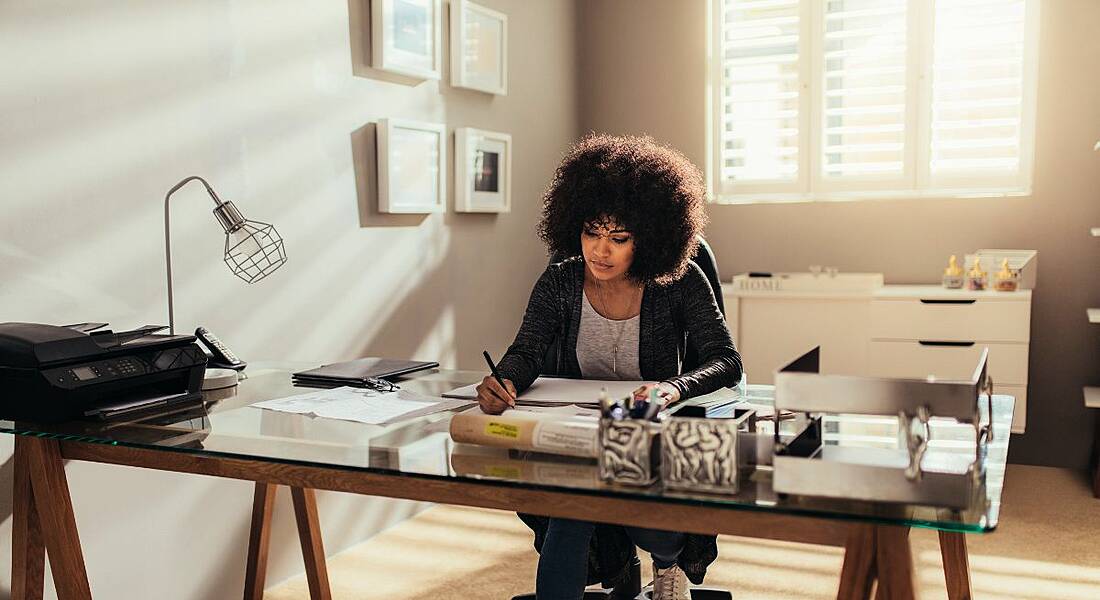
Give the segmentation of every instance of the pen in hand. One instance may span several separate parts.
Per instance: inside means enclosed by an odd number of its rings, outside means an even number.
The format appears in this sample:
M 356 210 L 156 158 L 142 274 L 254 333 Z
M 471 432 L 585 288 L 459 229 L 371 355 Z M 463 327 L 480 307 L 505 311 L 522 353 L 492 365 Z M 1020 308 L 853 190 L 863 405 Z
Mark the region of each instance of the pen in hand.
M 509 394 L 508 389 L 504 382 L 504 381 L 487 351 L 483 351 L 483 355 L 488 365 L 492 375 L 498 383 L 505 394 Z M 514 408 L 515 404 L 515 400 L 511 398 L 506 398 L 508 404 Z

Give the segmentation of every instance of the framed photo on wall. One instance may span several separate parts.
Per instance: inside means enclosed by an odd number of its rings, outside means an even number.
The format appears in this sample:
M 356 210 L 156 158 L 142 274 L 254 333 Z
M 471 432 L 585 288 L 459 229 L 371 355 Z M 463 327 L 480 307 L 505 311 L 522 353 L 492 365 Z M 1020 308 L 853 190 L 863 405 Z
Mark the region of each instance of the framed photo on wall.
M 460 212 L 505 213 L 510 212 L 511 182 L 511 135 L 472 128 L 458 128 L 455 134 L 455 211 Z
M 452 0 L 450 26 L 452 85 L 505 96 L 507 92 L 507 15 L 466 0 Z
M 377 136 L 379 211 L 383 213 L 411 213 L 416 214 L 441 212 L 445 210 L 445 170 L 446 130 L 444 125 L 401 119 L 382 119 L 378 122 Z
M 442 5 L 440 0 L 371 0 L 371 32 L 372 66 L 382 70 L 424 79 L 441 79 L 441 55 Z

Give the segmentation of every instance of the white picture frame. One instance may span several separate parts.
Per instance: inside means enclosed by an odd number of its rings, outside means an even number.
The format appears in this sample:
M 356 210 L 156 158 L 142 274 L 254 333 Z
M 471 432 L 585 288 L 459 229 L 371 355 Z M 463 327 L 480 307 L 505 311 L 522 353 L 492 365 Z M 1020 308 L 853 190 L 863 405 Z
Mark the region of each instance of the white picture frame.
M 467 0 L 452 0 L 450 18 L 451 60 L 452 85 L 498 95 L 507 95 L 507 15 Z
M 441 49 L 442 13 L 442 0 L 371 0 L 371 54 L 373 68 L 422 79 L 441 79 L 442 53 Z
M 511 192 L 512 140 L 509 134 L 471 128 L 458 128 L 455 132 L 455 212 L 480 213 L 509 213 L 511 208 Z
M 446 125 L 403 119 L 380 119 L 377 126 L 378 196 L 379 212 L 395 214 L 422 214 L 442 212 L 446 209 Z

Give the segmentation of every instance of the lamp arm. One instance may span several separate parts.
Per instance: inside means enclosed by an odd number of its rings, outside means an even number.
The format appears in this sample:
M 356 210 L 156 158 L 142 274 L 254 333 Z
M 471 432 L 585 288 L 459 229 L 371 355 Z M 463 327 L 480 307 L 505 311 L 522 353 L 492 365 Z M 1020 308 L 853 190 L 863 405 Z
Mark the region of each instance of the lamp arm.
M 165 247 L 167 282 L 168 313 L 170 334 L 174 335 L 174 313 L 171 257 L 170 234 L 170 220 L 169 201 L 171 196 L 177 191 L 188 183 L 194 180 L 200 181 L 217 206 L 222 203 L 210 185 L 203 178 L 196 176 L 189 176 L 178 183 L 166 193 L 164 207 L 165 237 Z

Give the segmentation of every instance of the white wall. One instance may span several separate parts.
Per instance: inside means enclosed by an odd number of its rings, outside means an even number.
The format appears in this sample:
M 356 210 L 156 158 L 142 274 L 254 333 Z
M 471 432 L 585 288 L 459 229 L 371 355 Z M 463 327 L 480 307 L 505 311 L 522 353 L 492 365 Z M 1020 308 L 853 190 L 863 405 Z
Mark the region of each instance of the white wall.
M 222 235 L 202 186 L 194 184 L 173 196 L 173 258 L 177 327 L 184 332 L 205 324 L 246 360 L 332 361 L 371 354 L 435 359 L 447 366 L 477 368 L 482 347 L 500 355 L 515 333 L 530 287 L 546 260 L 534 233 L 541 195 L 561 154 L 579 132 L 575 76 L 574 3 L 570 0 L 525 2 L 481 1 L 510 15 L 509 94 L 499 98 L 448 86 L 449 68 L 442 82 L 416 82 L 369 68 L 369 0 L 279 1 L 3 0 L 0 14 L 0 321 L 63 323 L 102 320 L 119 327 L 166 322 L 162 210 L 165 191 L 185 175 L 200 174 L 250 218 L 274 223 L 285 239 L 290 262 L 268 279 L 250 287 L 232 276 L 221 261 Z M 252 486 L 246 483 L 75 463 L 67 468 L 93 591 L 100 598 L 137 598 L 154 588 L 160 598 L 226 598 L 240 595 Z M 409 118 L 508 132 L 514 139 L 513 213 L 503 215 L 388 216 L 376 212 L 373 122 L 384 117 Z M 330 554 L 413 513 L 416 504 L 324 493 L 320 511 Z M 279 496 L 268 583 L 301 571 L 301 560 L 286 494 Z M 10 540 L 11 437 L 0 435 L 0 532 Z M 0 541 L 0 565 L 7 565 L 10 544 Z M 8 586 L 9 570 L 0 568 L 0 586 Z

